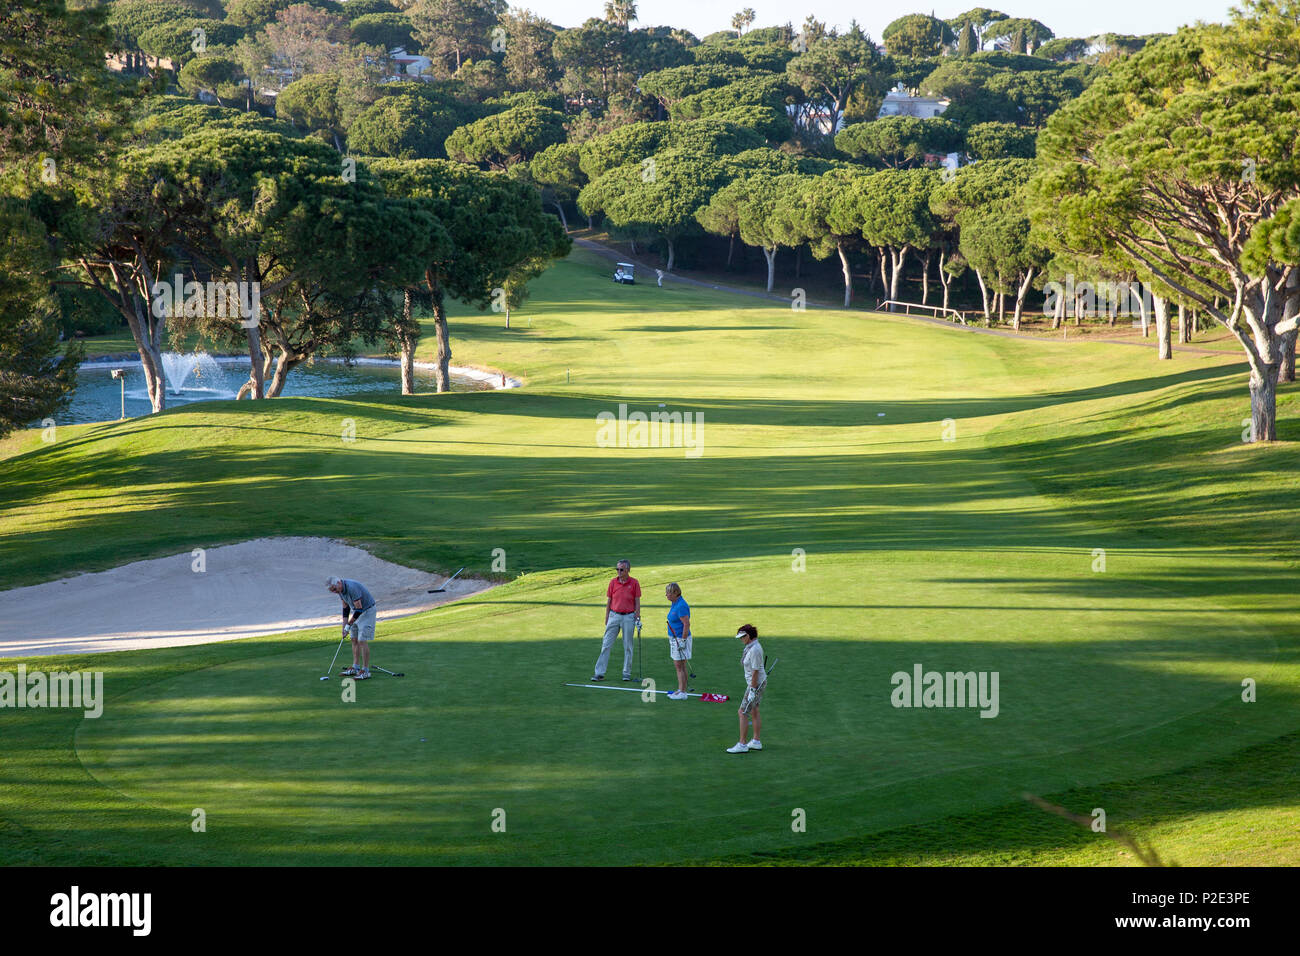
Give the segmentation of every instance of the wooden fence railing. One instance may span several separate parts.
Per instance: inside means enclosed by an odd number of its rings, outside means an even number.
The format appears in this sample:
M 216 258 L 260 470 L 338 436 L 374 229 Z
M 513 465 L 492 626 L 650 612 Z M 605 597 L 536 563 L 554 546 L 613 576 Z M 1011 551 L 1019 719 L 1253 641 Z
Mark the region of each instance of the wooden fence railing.
M 910 315 L 911 309 L 928 310 L 932 317 L 938 318 L 940 314 L 964 325 L 973 314 L 982 317 L 982 313 L 966 313 L 959 310 L 937 306 L 919 304 L 887 299 L 877 303 L 876 311 L 884 311 L 887 306 L 902 306 L 905 315 Z M 896 311 L 895 308 L 888 311 Z

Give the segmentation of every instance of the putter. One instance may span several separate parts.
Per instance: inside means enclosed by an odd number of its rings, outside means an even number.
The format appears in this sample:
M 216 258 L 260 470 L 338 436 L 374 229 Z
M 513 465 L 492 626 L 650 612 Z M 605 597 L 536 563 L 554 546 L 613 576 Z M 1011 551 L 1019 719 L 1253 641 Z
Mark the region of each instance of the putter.
M 332 669 L 337 658 L 337 655 L 341 649 L 343 642 L 347 637 L 347 633 L 345 629 L 337 648 L 328 670 L 324 676 L 320 677 L 320 681 L 325 681 L 329 680 Z
M 638 669 L 638 681 L 643 680 L 643 661 L 642 654 L 641 633 L 642 629 L 640 620 L 638 618 L 636 627 L 637 635 L 637 647 Z
M 379 666 L 371 664 L 371 669 L 380 671 L 394 677 L 405 677 L 404 673 L 396 673 Z
M 462 567 L 449 578 L 443 582 L 443 586 L 435 589 L 429 589 L 427 593 L 437 593 L 446 591 L 446 587 L 466 568 Z

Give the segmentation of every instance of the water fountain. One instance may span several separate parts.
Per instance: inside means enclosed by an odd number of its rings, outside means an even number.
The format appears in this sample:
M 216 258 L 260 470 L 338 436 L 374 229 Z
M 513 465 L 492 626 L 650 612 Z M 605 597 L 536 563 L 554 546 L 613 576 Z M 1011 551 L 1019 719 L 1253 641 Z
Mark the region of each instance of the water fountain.
M 150 403 L 143 370 L 135 357 L 121 356 L 83 363 L 67 419 L 70 424 L 117 420 L 119 415 L 132 416 L 149 415 Z M 165 352 L 162 356 L 167 408 L 174 408 L 196 402 L 235 399 L 237 388 L 248 378 L 247 356 L 216 358 L 202 351 L 191 353 Z M 311 364 L 303 363 L 288 376 L 283 393 L 285 397 L 345 397 L 366 392 L 388 392 L 400 388 L 398 362 L 363 357 L 350 366 L 329 357 Z M 452 379 L 455 390 L 474 390 L 496 386 L 500 374 L 452 367 Z M 417 388 L 424 392 L 434 390 L 431 369 L 422 363 L 417 364 Z M 506 387 L 517 387 L 519 383 L 508 379 Z M 109 377 L 115 367 L 122 375 Z
M 204 397 L 215 397 L 214 393 L 223 394 L 230 391 L 225 385 L 225 374 L 218 362 L 205 352 L 199 351 L 192 354 L 169 352 L 163 353 L 162 359 L 168 394 L 179 397 L 194 392 L 205 393 Z

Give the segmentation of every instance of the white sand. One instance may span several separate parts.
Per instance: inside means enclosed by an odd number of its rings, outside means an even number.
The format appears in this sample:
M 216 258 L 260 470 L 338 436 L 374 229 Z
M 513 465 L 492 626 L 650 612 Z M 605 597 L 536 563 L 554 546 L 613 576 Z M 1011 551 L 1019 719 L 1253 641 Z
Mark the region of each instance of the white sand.
M 341 600 L 325 588 L 329 576 L 359 580 L 376 598 L 379 626 L 376 639 L 383 640 L 383 621 L 425 610 L 493 587 L 488 581 L 458 577 L 445 593 L 429 594 L 428 589 L 442 586 L 444 577 L 381 560 L 362 549 L 324 538 L 287 537 L 259 539 L 205 550 L 205 571 L 193 571 L 194 557 L 189 552 L 33 586 L 0 591 L 0 658 L 182 646 L 273 634 L 289 630 L 341 624 Z

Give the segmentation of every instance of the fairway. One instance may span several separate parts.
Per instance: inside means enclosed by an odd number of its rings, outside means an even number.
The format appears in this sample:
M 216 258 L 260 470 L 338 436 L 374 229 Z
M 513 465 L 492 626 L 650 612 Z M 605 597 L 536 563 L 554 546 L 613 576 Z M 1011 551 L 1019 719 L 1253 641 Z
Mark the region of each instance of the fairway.
M 344 703 L 338 681 L 317 681 L 339 636 L 335 628 L 184 648 L 21 660 L 30 668 L 104 671 L 106 704 L 99 720 L 68 711 L 5 711 L 0 787 L 0 859 L 25 864 L 583 864 L 759 862 L 777 851 L 814 858 L 833 842 L 870 848 L 877 836 L 972 813 L 965 863 L 1023 844 L 1021 862 L 1088 862 L 1104 839 L 1056 818 L 1030 839 L 996 818 L 1031 791 L 1087 815 L 1121 784 L 1196 770 L 1266 744 L 1296 758 L 1300 708 L 1295 530 L 1300 436 L 1294 386 L 1279 390 L 1279 443 L 1243 446 L 1244 365 L 1231 354 L 1180 351 L 1163 363 L 1147 348 L 1012 338 L 877 314 L 784 306 L 681 284 L 613 286 L 603 259 L 579 250 L 541 276 L 509 331 L 497 313 L 453 312 L 453 362 L 500 369 L 525 380 L 513 391 L 195 404 L 123 423 L 61 427 L 52 445 L 28 431 L 7 441 L 0 479 L 0 570 L 7 588 L 265 536 L 329 536 L 416 569 L 496 578 L 493 590 L 379 627 L 373 661 L 406 677 L 375 676 Z M 731 703 L 678 702 L 564 685 L 591 678 L 612 562 L 626 555 L 643 587 L 645 671 L 662 689 L 674 686 L 664 633 L 664 583 L 678 581 L 694 614 L 696 690 L 730 694 Z M 1179 807 L 1177 826 L 1157 802 L 1141 816 L 1114 814 L 1176 862 L 1298 862 L 1291 844 L 1262 859 L 1244 832 L 1214 840 L 1207 807 Z M 914 669 L 999 674 L 996 716 L 974 707 L 894 707 L 891 676 Z M 730 756 L 742 683 L 737 625 L 756 624 L 766 654 L 781 659 L 763 704 L 764 752 Z M 604 447 L 598 416 L 621 409 L 702 415 L 699 447 Z M 1272 824 L 1297 814 L 1294 790 L 1288 800 L 1242 793 L 1231 813 L 1267 805 Z M 1258 686 L 1258 701 L 1242 702 L 1244 679 Z M 191 831 L 194 810 L 206 814 L 207 833 Z M 418 357 L 432 357 L 431 323 Z

